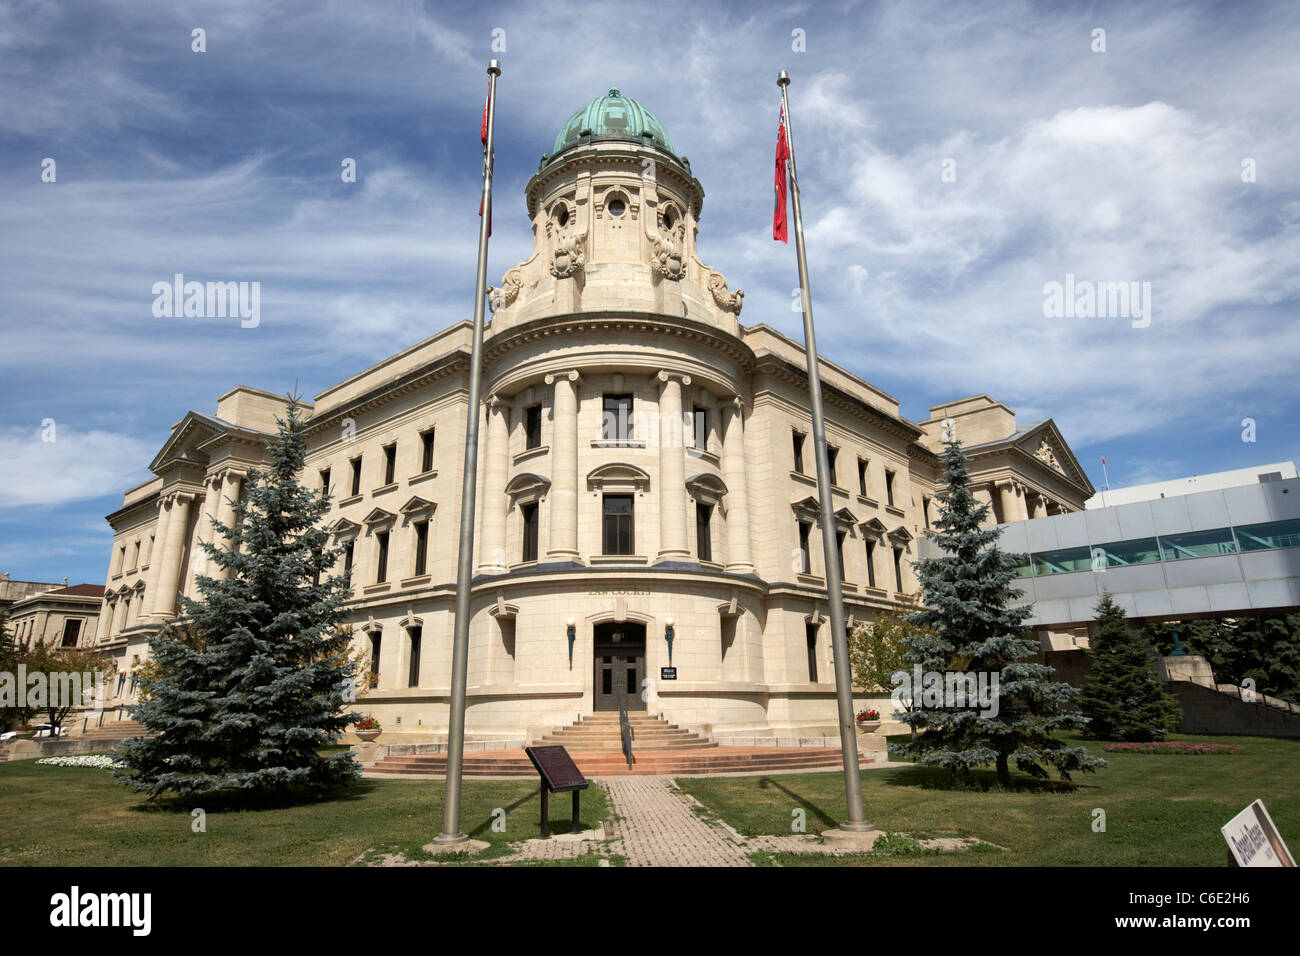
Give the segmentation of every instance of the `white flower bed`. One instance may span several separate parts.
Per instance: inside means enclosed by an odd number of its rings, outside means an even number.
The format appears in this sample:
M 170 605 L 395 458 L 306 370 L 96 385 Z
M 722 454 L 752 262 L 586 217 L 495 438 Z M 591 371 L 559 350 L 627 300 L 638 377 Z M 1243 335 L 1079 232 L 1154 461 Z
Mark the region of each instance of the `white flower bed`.
M 53 757 L 38 759 L 37 764 L 71 767 L 89 767 L 103 769 L 111 769 L 120 765 L 114 756 L 108 755 L 79 755 L 77 756 Z

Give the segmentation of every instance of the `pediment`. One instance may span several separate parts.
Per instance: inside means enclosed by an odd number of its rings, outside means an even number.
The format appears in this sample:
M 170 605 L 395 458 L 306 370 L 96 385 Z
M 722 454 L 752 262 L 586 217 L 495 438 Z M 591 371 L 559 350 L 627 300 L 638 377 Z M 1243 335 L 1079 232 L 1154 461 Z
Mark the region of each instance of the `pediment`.
M 624 488 L 633 488 L 642 492 L 649 486 L 650 476 L 646 471 L 632 464 L 624 462 L 612 462 L 600 466 L 588 473 L 587 482 L 589 489 L 609 487 Z
M 412 496 L 399 510 L 400 514 L 407 515 L 418 514 L 436 509 L 437 504 L 419 496 Z
M 859 527 L 863 534 L 867 536 L 879 538 L 888 534 L 888 529 L 879 518 L 873 517 L 861 523 Z
M 349 534 L 356 534 L 361 530 L 361 526 L 354 522 L 346 518 L 341 517 L 325 529 L 330 533 L 337 536 Z
M 150 464 L 150 470 L 156 473 L 166 465 L 178 460 L 195 464 L 207 465 L 210 457 L 198 447 L 220 434 L 222 430 L 215 421 L 194 411 L 189 411 L 173 429 L 171 434 Z
M 512 498 L 525 495 L 542 495 L 550 488 L 550 480 L 534 473 L 521 473 L 510 480 L 505 487 L 505 493 Z
M 1015 444 L 1016 449 L 1039 461 L 1042 465 L 1074 483 L 1091 491 L 1092 485 L 1052 419 L 1047 419 L 1019 438 Z
M 372 526 L 394 521 L 397 517 L 394 513 L 381 508 L 374 508 L 363 520 L 363 524 Z
M 724 481 L 716 475 L 709 473 L 700 473 L 687 478 L 685 485 L 693 496 L 698 497 L 720 498 L 728 494 L 728 489 Z

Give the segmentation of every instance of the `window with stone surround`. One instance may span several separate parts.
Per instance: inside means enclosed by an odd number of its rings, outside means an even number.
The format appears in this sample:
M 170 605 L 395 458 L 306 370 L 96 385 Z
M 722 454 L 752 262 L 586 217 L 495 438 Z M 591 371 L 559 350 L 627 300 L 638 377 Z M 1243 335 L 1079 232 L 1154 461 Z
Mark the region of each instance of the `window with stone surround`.
M 813 683 L 818 682 L 818 675 L 816 645 L 819 627 L 818 623 L 807 622 L 805 626 L 805 633 L 807 652 L 808 680 Z
M 896 474 L 892 471 L 886 469 L 885 474 L 886 502 L 887 506 L 895 507 L 895 500 L 894 487 Z
M 798 525 L 801 568 L 802 573 L 811 574 L 811 563 L 810 540 L 812 529 L 812 522 L 799 521 Z
M 384 485 L 389 485 L 395 483 L 395 473 L 397 445 L 394 443 L 384 447 L 385 462 Z
M 522 547 L 522 561 L 531 562 L 538 560 L 539 544 L 539 507 L 536 501 L 521 505 L 521 513 L 523 526 Z
M 352 471 L 350 489 L 350 496 L 360 495 L 361 483 L 362 457 L 351 459 L 350 464 Z
M 858 472 L 859 492 L 862 497 L 870 497 L 868 480 L 869 472 L 868 473 L 869 464 L 868 460 L 859 458 L 857 462 Z
M 435 429 L 432 428 L 420 434 L 422 446 L 421 465 L 421 473 L 426 473 L 433 470 L 434 457 Z
M 542 443 L 542 406 L 538 403 L 525 408 L 524 412 L 525 450 L 539 448 Z
M 712 561 L 712 553 L 710 524 L 714 508 L 708 504 L 696 503 L 696 512 L 697 554 L 699 562 Z
M 389 536 L 389 532 L 383 531 L 375 533 L 377 548 L 377 562 L 376 583 L 383 583 L 387 581 Z
M 428 532 L 429 524 L 427 519 L 413 523 L 416 539 L 414 571 L 414 575 L 418 576 L 426 574 L 427 558 Z
M 603 555 L 634 555 L 634 499 L 632 495 L 619 495 L 605 494 L 603 498 Z
M 793 469 L 796 473 L 805 474 L 803 457 L 805 438 L 805 434 L 795 430 L 792 433 Z
M 633 396 L 629 394 L 618 394 L 606 393 L 603 397 L 602 441 L 630 442 L 636 439 L 633 423 Z

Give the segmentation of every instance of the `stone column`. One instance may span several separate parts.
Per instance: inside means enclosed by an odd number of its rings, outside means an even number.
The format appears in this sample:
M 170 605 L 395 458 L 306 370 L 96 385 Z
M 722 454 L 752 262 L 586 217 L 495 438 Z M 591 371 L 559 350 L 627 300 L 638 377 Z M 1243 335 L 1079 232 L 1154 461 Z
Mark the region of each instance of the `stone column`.
M 152 613 L 152 606 L 158 596 L 162 561 L 162 555 L 170 514 L 170 510 L 167 500 L 160 496 L 158 504 L 159 516 L 155 526 L 153 540 L 150 551 L 148 574 L 146 580 L 146 589 L 144 599 L 147 603 L 147 613 Z
M 581 379 L 577 370 L 546 375 L 545 384 L 553 387 L 553 400 L 552 471 L 549 495 L 550 523 L 547 558 L 558 561 L 579 561 L 577 532 L 578 520 L 578 407 L 575 384 Z
M 152 603 L 152 613 L 166 617 L 175 615 L 177 593 L 180 583 L 180 572 L 190 509 L 194 496 L 187 493 L 177 493 L 172 500 L 172 513 L 168 522 L 166 542 L 161 555 L 162 566 L 158 581 L 158 588 Z
M 992 486 L 988 485 L 980 485 L 972 488 L 972 493 L 978 502 L 989 505 L 989 509 L 983 522 L 981 522 L 981 526 L 987 527 L 995 524 L 997 519 L 993 506 Z
M 477 573 L 500 573 L 506 570 L 505 540 L 507 507 L 505 489 L 509 463 L 509 403 L 493 393 L 485 402 L 487 418 L 484 476 Z
M 1032 509 L 1031 518 L 1041 518 L 1047 516 L 1047 502 L 1043 495 L 1034 492 L 1031 497 L 1031 505 Z
M 659 412 L 659 511 L 660 545 L 656 561 L 684 560 L 690 557 L 687 530 L 687 492 L 685 486 L 685 457 L 682 406 L 682 387 L 690 385 L 691 380 L 688 376 L 661 370 L 657 377 L 660 384 Z
M 1010 482 L 998 484 L 1001 523 L 1007 523 L 1020 520 L 1018 499 L 1014 483 Z
M 115 637 L 119 635 L 125 624 L 126 595 L 118 595 L 113 607 L 112 621 L 110 627 L 110 636 Z
M 200 573 L 200 568 L 207 569 L 201 572 L 209 577 L 214 576 L 209 573 L 211 562 L 201 545 L 205 542 L 209 543 L 214 539 L 210 519 L 217 516 L 219 507 L 221 479 L 219 474 L 204 479 L 206 491 L 203 506 L 198 518 L 196 530 L 196 544 L 193 555 L 185 593 L 192 597 L 197 597 L 196 580 Z
M 113 610 L 112 606 L 106 598 L 101 602 L 101 608 L 97 623 L 95 638 L 95 645 L 103 644 L 107 639 L 111 629 L 111 621 Z
M 216 476 L 214 480 L 219 483 L 219 491 L 218 520 L 225 526 L 233 529 L 235 525 L 235 512 L 234 503 L 239 499 L 242 487 L 243 473 L 228 470 L 221 476 Z M 232 572 L 229 568 L 219 569 L 219 576 L 224 579 L 229 578 Z M 232 546 L 228 538 L 223 542 L 217 542 L 214 537 L 213 543 L 219 547 L 224 546 L 228 549 Z
M 724 480 L 727 486 L 727 571 L 737 573 L 753 573 L 755 569 L 752 562 L 747 493 L 747 472 L 745 460 L 743 414 L 743 400 L 737 396 L 728 407 L 728 420 L 725 426 L 723 454 Z

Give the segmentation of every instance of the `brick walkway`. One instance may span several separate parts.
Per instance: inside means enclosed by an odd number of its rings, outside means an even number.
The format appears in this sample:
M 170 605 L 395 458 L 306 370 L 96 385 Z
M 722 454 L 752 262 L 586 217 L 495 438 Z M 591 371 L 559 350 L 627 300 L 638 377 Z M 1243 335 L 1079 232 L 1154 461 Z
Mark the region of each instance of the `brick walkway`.
M 670 778 L 663 776 L 605 778 L 601 782 L 609 793 L 617 816 L 617 847 L 613 850 L 625 856 L 629 866 L 751 866 L 745 847 L 726 830 L 708 821 L 692 810 L 692 802 L 670 785 Z

